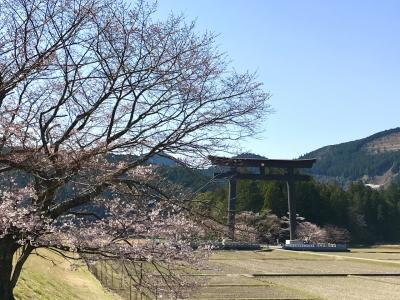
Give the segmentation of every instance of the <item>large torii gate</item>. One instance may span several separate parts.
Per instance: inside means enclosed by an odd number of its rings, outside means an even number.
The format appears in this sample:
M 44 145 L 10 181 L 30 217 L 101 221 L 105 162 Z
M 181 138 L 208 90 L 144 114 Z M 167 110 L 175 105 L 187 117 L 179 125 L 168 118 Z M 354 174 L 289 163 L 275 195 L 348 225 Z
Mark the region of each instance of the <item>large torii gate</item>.
M 237 180 L 245 179 L 256 180 L 273 180 L 286 181 L 287 183 L 289 217 L 290 231 L 290 240 L 296 240 L 296 213 L 294 193 L 294 185 L 295 181 L 304 180 L 310 180 L 311 176 L 294 173 L 294 169 L 311 168 L 317 159 L 301 159 L 293 160 L 271 159 L 236 158 L 231 158 L 212 156 L 208 156 L 214 166 L 219 166 L 229 168 L 228 171 L 221 173 L 215 173 L 213 178 L 223 178 L 229 180 L 228 213 L 228 220 L 227 224 L 229 228 L 229 238 L 233 240 L 234 238 L 236 206 L 236 184 Z M 243 173 L 239 172 L 239 168 L 249 168 L 256 169 L 258 173 Z M 270 168 L 277 168 L 286 170 L 285 174 L 275 174 L 271 172 Z

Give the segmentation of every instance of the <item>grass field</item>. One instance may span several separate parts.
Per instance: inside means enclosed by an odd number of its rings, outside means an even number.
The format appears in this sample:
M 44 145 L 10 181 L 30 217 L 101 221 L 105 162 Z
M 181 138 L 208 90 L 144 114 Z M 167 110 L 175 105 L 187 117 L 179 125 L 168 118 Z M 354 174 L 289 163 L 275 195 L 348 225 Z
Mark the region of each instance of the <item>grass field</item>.
M 294 299 L 308 299 L 391 300 L 400 299 L 400 247 L 392 246 L 383 246 L 370 248 L 356 248 L 347 253 L 326 253 L 294 252 L 277 249 L 272 251 L 216 251 L 211 257 L 206 268 L 199 276 L 205 280 L 205 284 L 192 294 L 191 299 L 205 300 L 228 299 L 246 300 L 275 299 L 285 300 Z M 102 271 L 103 285 L 109 287 L 120 294 L 121 298 L 106 291 L 90 272 L 82 265 L 75 270 L 71 269 L 71 264 L 48 252 L 43 252 L 53 260 L 56 264 L 33 255 L 27 262 L 16 290 L 17 299 L 94 299 L 98 300 L 131 299 L 141 299 L 126 287 L 127 281 L 118 272 L 118 268 L 113 270 L 110 266 L 102 265 Z
M 41 257 L 36 255 L 31 255 L 24 266 L 23 270 L 15 291 L 16 298 L 20 300 L 76 300 L 115 300 L 122 299 L 114 294 L 108 292 L 103 288 L 98 280 L 87 270 L 86 265 L 81 265 L 74 266 L 69 262 L 54 254 L 45 250 L 38 251 L 40 255 L 48 257 L 50 260 Z
M 203 273 L 208 279 L 207 283 L 192 296 L 197 299 L 348 299 L 373 300 L 400 299 L 400 247 L 378 247 L 374 248 L 353 249 L 348 253 L 326 253 L 292 252 L 281 250 L 275 250 L 267 252 L 225 251 L 218 251 L 211 257 L 208 270 Z

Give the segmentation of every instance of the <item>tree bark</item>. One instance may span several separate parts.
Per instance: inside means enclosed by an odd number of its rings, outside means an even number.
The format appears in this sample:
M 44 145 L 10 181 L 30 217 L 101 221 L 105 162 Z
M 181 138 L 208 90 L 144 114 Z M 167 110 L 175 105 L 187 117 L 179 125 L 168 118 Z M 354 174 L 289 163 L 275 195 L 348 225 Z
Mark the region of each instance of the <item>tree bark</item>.
M 11 238 L 4 238 L 0 240 L 0 299 L 9 300 L 14 300 L 13 291 L 14 286 L 11 281 L 12 274 L 13 270 L 13 256 L 15 252 L 18 248 L 18 244 L 14 242 Z

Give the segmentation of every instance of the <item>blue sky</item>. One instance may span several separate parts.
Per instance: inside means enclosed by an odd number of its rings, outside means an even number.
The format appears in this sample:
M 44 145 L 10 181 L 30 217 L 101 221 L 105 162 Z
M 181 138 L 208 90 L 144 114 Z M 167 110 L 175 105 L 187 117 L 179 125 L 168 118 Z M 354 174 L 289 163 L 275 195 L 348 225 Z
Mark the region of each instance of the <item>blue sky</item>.
M 380 131 L 400 126 L 400 1 L 315 1 L 223 0 L 158 0 L 159 14 L 166 15 L 170 12 L 182 13 L 190 20 L 197 20 L 198 31 L 208 30 L 220 34 L 217 40 L 220 49 L 228 54 L 236 70 L 257 70 L 260 79 L 272 96 L 270 103 L 275 113 L 268 116 L 258 140 L 253 139 L 243 142 L 243 149 L 272 158 L 294 158 L 323 146 L 361 138 Z

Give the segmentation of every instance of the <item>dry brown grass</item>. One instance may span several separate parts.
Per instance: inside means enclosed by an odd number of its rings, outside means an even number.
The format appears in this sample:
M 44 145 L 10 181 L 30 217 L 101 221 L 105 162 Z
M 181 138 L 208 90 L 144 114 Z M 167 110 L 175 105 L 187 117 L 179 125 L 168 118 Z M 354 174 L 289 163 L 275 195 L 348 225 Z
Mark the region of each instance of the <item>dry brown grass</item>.
M 392 264 L 400 255 L 400 247 L 381 247 L 377 248 L 356 249 L 349 253 L 318 253 L 294 252 L 279 250 L 268 252 L 238 251 L 216 251 L 209 261 L 210 269 L 205 271 L 209 279 L 205 286 L 198 290 L 195 295 L 199 299 L 326 299 L 373 300 L 400 299 L 400 276 L 383 276 L 389 273 L 400 273 L 400 266 L 397 262 Z M 345 276 L 349 274 L 382 274 L 382 276 Z M 251 277 L 255 273 L 271 274 L 268 276 Z M 287 276 L 282 273 L 303 275 L 307 276 Z M 270 276 L 277 273 L 285 276 Z M 337 273 L 342 276 L 330 276 Z M 329 276 L 317 276 L 320 274 L 324 274 Z

